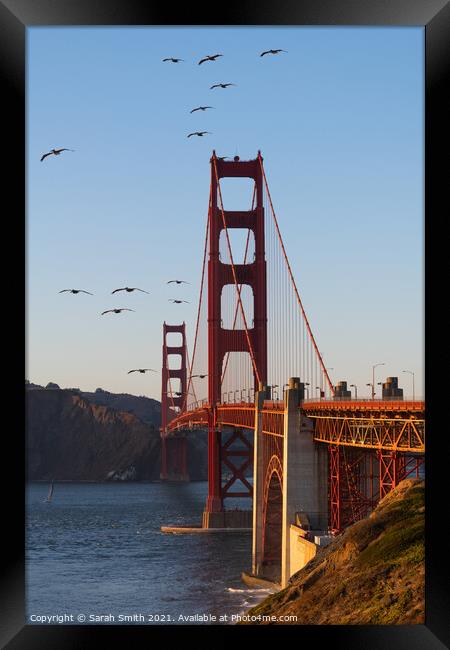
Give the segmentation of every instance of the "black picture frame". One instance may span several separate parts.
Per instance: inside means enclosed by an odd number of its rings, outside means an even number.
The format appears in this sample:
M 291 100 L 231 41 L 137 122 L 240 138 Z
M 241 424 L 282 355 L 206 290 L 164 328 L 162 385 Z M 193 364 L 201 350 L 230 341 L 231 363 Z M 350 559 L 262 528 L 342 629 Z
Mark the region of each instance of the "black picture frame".
M 439 282 L 447 279 L 444 269 L 447 254 L 440 230 L 448 213 L 448 163 L 440 165 L 439 160 L 449 160 L 443 137 L 449 112 L 445 94 L 449 63 L 450 7 L 446 0 L 318 0 L 251 3 L 247 1 L 218 6 L 221 12 L 219 18 L 199 4 L 187 3 L 178 7 L 176 15 L 170 13 L 171 6 L 131 0 L 0 0 L 0 60 L 3 119 L 3 158 L 7 164 L 2 177 L 3 249 L 13 253 L 4 270 L 8 295 L 5 301 L 3 347 L 9 357 L 4 363 L 5 388 L 4 413 L 12 414 L 12 424 L 2 432 L 2 473 L 5 481 L 2 524 L 3 558 L 6 564 L 0 597 L 2 620 L 0 643 L 9 650 L 26 649 L 96 648 L 110 647 L 109 639 L 128 648 L 139 647 L 158 638 L 169 644 L 182 632 L 186 641 L 194 642 L 217 632 L 214 626 L 163 627 L 159 626 L 25 626 L 24 529 L 25 443 L 18 413 L 24 413 L 23 368 L 25 364 L 25 308 L 20 289 L 26 285 L 25 168 L 25 34 L 27 26 L 48 25 L 334 25 L 425 26 L 426 99 L 425 120 L 425 267 L 426 287 L 424 304 L 427 403 L 426 566 L 426 624 L 413 626 L 226 626 L 220 628 L 220 640 L 251 642 L 262 633 L 269 643 L 273 635 L 298 635 L 297 643 L 331 644 L 335 647 L 391 650 L 440 649 L 449 645 L 450 604 L 445 574 L 448 541 L 444 534 L 447 510 L 445 477 L 448 472 L 444 445 L 447 434 L 445 420 L 445 384 L 439 384 L 435 372 L 442 363 L 446 345 L 446 323 L 437 316 L 437 307 L 445 306 L 447 292 L 441 293 Z M 437 355 L 432 352 L 438 341 L 442 347 Z

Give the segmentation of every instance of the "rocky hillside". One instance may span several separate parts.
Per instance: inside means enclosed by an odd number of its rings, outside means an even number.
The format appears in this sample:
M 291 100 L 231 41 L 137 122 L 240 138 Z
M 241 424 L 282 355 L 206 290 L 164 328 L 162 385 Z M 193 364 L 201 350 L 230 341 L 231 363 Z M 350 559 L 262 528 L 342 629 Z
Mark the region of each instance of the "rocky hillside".
M 132 413 L 97 404 L 83 397 L 81 391 L 62 390 L 54 384 L 44 388 L 28 383 L 26 393 L 27 437 L 27 480 L 90 480 L 94 481 L 115 480 L 159 480 L 160 464 L 160 440 L 159 429 L 143 421 Z M 198 432 L 189 438 L 188 453 L 189 474 L 193 480 L 204 480 L 207 476 L 207 439 Z
M 70 391 L 78 394 L 92 403 L 109 407 L 120 411 L 124 411 L 132 413 L 145 423 L 150 424 L 159 429 L 161 421 L 161 402 L 144 396 L 138 396 L 125 393 L 118 394 L 109 392 L 99 388 L 92 392 L 83 391 L 78 388 L 69 388 Z M 26 383 L 28 389 L 42 389 L 45 387 L 30 383 Z M 61 388 L 57 384 L 50 382 L 45 388 L 49 390 Z
M 295 614 L 298 618 L 295 624 L 424 624 L 424 522 L 425 516 L 424 481 L 419 479 L 406 479 L 382 500 L 374 512 L 367 518 L 353 525 L 328 546 L 324 548 L 300 571 L 292 577 L 287 588 L 269 597 L 246 613 L 250 615 L 276 615 Z

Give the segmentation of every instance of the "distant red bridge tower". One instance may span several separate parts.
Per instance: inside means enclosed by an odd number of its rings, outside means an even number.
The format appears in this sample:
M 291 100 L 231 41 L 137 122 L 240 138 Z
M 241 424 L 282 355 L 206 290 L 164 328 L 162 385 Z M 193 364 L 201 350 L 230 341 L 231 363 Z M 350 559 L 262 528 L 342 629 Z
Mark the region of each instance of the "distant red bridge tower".
M 163 326 L 162 375 L 161 412 L 161 469 L 160 478 L 164 480 L 189 481 L 187 462 L 187 440 L 184 432 L 174 432 L 167 435 L 167 424 L 185 407 L 187 394 L 187 355 L 185 325 L 184 321 L 181 325 L 168 325 L 164 322 Z M 181 334 L 183 343 L 179 346 L 167 346 L 167 337 L 168 333 L 176 333 Z M 169 358 L 172 354 L 181 356 L 181 363 L 179 369 L 171 369 L 169 365 Z M 179 391 L 173 393 L 170 379 L 178 379 L 180 383 Z

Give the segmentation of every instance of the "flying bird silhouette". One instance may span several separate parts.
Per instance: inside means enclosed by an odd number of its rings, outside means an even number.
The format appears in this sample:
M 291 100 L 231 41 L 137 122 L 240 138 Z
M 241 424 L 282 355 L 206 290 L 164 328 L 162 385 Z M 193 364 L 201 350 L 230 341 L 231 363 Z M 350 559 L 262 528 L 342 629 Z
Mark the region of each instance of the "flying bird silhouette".
M 53 149 L 43 155 L 42 156 L 40 160 L 42 162 L 47 156 L 54 155 L 60 155 L 62 151 L 75 151 L 75 150 L 64 148 L 60 148 L 62 149 Z
M 202 132 L 193 132 L 187 135 L 188 138 L 194 135 L 201 137 L 206 134 L 212 134 L 209 132 L 204 131 Z
M 201 111 L 205 111 L 207 109 L 212 109 L 215 107 L 207 106 L 200 106 L 191 110 L 190 113 L 192 113 L 201 110 Z
M 277 54 L 280 52 L 287 52 L 287 51 L 280 49 L 272 49 L 265 51 L 260 54 L 261 57 L 267 54 Z
M 213 55 L 208 55 L 200 60 L 198 63 L 198 65 L 200 65 L 204 62 L 209 61 L 214 61 L 219 57 L 223 56 L 223 54 L 217 54 Z
M 186 303 L 191 304 L 187 302 L 189 301 L 182 300 L 170 299 L 168 300 L 170 301 L 177 304 L 184 303 L 182 302 Z
M 189 282 L 182 280 L 170 280 L 172 281 L 168 281 L 167 284 L 173 283 L 182 284 L 180 283 L 185 283 L 189 284 Z
M 156 370 L 148 368 L 141 368 L 137 369 L 133 369 L 127 372 L 129 373 L 126 374 L 134 373 L 132 372 L 137 372 L 145 374 L 146 371 L 150 371 L 157 372 Z
M 131 292 L 137 290 L 148 294 L 150 293 L 146 291 L 135 287 L 134 288 L 126 287 L 124 288 L 120 288 L 116 289 L 111 292 L 113 294 L 120 291 L 124 291 Z
M 207 374 L 200 374 L 196 375 L 191 375 L 190 378 L 195 378 L 197 377 L 202 379 L 208 376 Z
M 125 308 L 117 308 L 113 309 L 107 310 L 101 313 L 101 315 L 103 315 L 107 313 L 120 313 L 123 311 L 134 311 L 136 310 Z
M 78 289 L 67 289 L 59 291 L 59 293 L 68 292 L 75 294 L 77 294 L 81 292 L 86 293 L 90 295 L 94 295 L 93 294 L 87 291 Z
M 217 83 L 219 84 L 215 84 L 209 88 L 212 89 L 218 87 L 222 88 L 226 88 L 229 86 L 236 86 L 236 84 L 232 83 Z
M 165 58 L 161 61 L 165 62 L 168 61 L 170 62 L 177 63 L 184 60 L 178 58 L 168 57 L 169 58 Z

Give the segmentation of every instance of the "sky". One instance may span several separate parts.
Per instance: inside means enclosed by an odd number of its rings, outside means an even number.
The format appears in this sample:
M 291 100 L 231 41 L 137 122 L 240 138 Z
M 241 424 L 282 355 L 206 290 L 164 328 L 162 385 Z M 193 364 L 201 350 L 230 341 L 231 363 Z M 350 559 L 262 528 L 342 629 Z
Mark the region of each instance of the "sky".
M 358 395 L 369 395 L 373 364 L 385 362 L 377 371 L 376 381 L 397 375 L 406 395 L 412 395 L 412 377 L 401 370 L 415 372 L 415 396 L 424 396 L 424 28 L 264 27 L 135 27 L 27 28 L 27 379 L 35 383 L 132 393 L 161 399 L 161 373 L 127 374 L 130 368 L 149 367 L 160 371 L 162 360 L 162 323 L 187 323 L 188 341 L 192 347 L 200 280 L 209 189 L 210 153 L 251 159 L 261 150 L 272 198 L 294 276 L 315 337 L 334 384 L 343 379 L 358 386 Z M 225 209 L 239 209 L 241 187 L 224 193 Z M 151 293 L 111 294 L 113 288 L 135 286 Z M 75 149 L 40 161 L 41 155 L 54 147 Z M 102 310 L 126 306 L 136 311 L 100 316 Z M 223 52 L 217 61 L 196 65 L 200 57 Z M 64 288 L 82 288 L 96 295 L 58 293 Z M 260 57 L 261 51 L 280 47 L 288 52 Z M 211 84 L 233 82 L 235 87 L 210 90 Z M 190 285 L 166 285 L 173 278 L 187 279 Z M 180 64 L 162 63 L 164 57 L 185 58 Z M 198 105 L 215 106 L 210 111 L 189 113 Z M 212 132 L 202 138 L 185 136 L 196 130 Z M 169 298 L 186 299 L 190 304 L 171 304 Z

